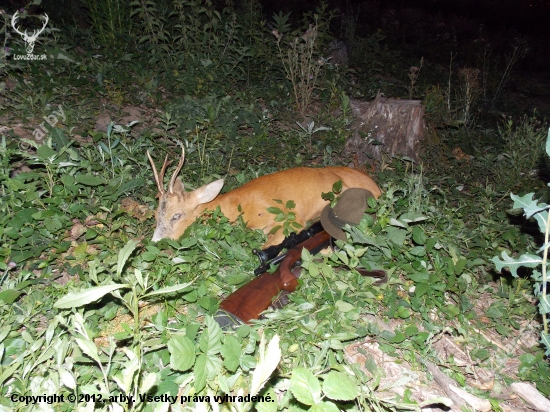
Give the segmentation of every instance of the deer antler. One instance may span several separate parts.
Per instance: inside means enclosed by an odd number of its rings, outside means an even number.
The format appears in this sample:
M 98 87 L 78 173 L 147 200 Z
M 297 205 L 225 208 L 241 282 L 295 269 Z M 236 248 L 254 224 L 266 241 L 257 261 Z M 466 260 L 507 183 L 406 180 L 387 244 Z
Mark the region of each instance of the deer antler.
M 45 12 L 44 17 L 44 23 L 42 28 L 38 30 L 33 31 L 33 35 L 31 37 L 35 39 L 39 36 L 38 35 L 44 31 L 49 20 L 49 18 L 47 14 Z
M 16 11 L 12 17 L 11 23 L 13 28 L 16 32 L 22 36 L 26 36 L 26 32 L 24 33 L 20 31 L 17 29 L 16 24 L 18 17 L 18 11 Z
M 179 162 L 177 167 L 173 174 L 168 187 L 168 191 L 171 195 L 173 192 L 173 186 L 175 182 L 176 178 L 182 167 L 184 162 L 185 154 L 185 150 L 183 144 L 182 147 L 182 155 Z
M 45 12 L 44 16 L 45 16 L 43 27 L 40 31 L 41 33 L 45 28 L 46 26 L 49 21 L 49 17 Z
M 155 180 L 159 191 L 159 196 L 162 196 L 165 192 L 163 185 L 163 180 L 167 165 L 171 162 L 168 161 L 168 155 L 166 155 L 160 174 L 160 176 L 157 172 L 155 164 L 148 150 L 147 151 L 147 155 L 152 166 L 153 171 Z
M 32 35 L 28 35 L 26 29 L 24 33 L 22 32 L 17 29 L 16 24 L 18 17 L 18 11 L 16 11 L 12 17 L 11 23 L 14 30 L 19 34 L 25 37 L 25 42 L 27 38 L 28 39 L 36 40 L 39 34 L 43 32 L 44 31 L 49 20 L 48 14 L 44 14 L 44 20 L 43 27 L 40 29 L 34 30 Z

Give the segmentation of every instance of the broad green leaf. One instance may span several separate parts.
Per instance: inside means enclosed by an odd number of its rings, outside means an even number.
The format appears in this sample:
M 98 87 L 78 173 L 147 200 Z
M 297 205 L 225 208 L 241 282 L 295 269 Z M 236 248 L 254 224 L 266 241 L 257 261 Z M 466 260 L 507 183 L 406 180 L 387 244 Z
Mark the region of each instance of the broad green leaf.
M 498 333 L 504 336 L 509 336 L 510 330 L 511 329 L 502 324 L 499 323 L 495 325 L 495 329 L 496 329 Z
M 283 214 L 283 212 L 280 208 L 274 207 L 269 207 L 266 209 L 268 212 L 268 213 L 277 215 L 282 214 Z
M 54 308 L 65 309 L 73 308 L 82 306 L 95 301 L 107 294 L 115 290 L 123 288 L 129 288 L 130 284 L 112 284 L 110 285 L 106 285 L 89 288 L 78 292 L 71 292 L 61 298 L 54 304 Z
M 408 276 L 410 280 L 414 281 L 416 283 L 427 283 L 429 279 L 429 274 L 425 272 L 415 272 L 417 273 L 413 273 Z
M 459 258 L 454 267 L 455 274 L 458 275 L 462 274 L 463 271 L 465 267 L 468 262 L 466 258 L 462 256 L 462 257 Z
M 260 391 L 280 362 L 281 356 L 281 351 L 279 345 L 280 339 L 278 335 L 274 335 L 267 346 L 267 351 L 265 348 L 265 335 L 262 335 L 259 350 L 259 361 L 253 373 L 250 390 L 250 394 L 254 396 Z
M 522 255 L 517 259 L 511 258 L 504 250 L 501 255 L 502 257 L 502 261 L 497 257 L 493 257 L 492 262 L 494 263 L 497 270 L 500 271 L 505 267 L 508 267 L 511 273 L 514 277 L 518 277 L 517 273 L 517 269 L 521 267 L 527 267 L 532 268 L 536 267 L 542 263 L 542 259 L 535 255 L 526 254 Z
M 529 193 L 521 197 L 511 193 L 511 198 L 514 202 L 513 207 L 516 208 L 523 208 L 526 218 L 530 218 L 535 214 L 548 208 L 549 206 L 544 203 L 538 203 L 538 201 L 533 199 L 535 193 Z
M 207 355 L 201 353 L 196 360 L 195 365 L 193 370 L 195 378 L 195 390 L 197 394 L 205 387 L 206 383 L 207 372 L 206 367 L 207 359 Z
M 10 332 L 11 329 L 10 326 L 8 326 L 4 325 L 0 330 L 0 342 L 3 342 L 6 337 L 7 337 Z
M 241 347 L 238 341 L 234 336 L 230 335 L 226 335 L 224 339 L 224 343 L 221 349 L 221 353 L 224 359 L 223 365 L 228 371 L 235 372 L 239 365 L 242 352 Z
M 390 225 L 398 227 L 405 228 L 407 227 L 407 225 L 401 222 L 394 218 L 391 218 L 389 224 L 390 222 Z
M 174 292 L 184 289 L 188 287 L 194 283 L 194 279 L 193 281 L 182 284 L 170 286 L 153 291 L 142 296 L 142 299 L 147 297 L 164 294 L 168 294 Z
M 338 300 L 335 304 L 335 308 L 341 312 L 345 313 L 355 309 L 355 306 L 347 302 L 340 300 Z
M 173 335 L 168 342 L 167 346 L 170 353 L 170 365 L 174 370 L 185 371 L 191 368 L 195 361 L 195 349 L 194 342 L 190 340 L 187 336 L 179 335 Z
M 124 364 L 124 369 L 118 374 L 113 377 L 114 379 L 125 394 L 129 394 L 132 390 L 132 384 L 135 375 L 139 367 L 139 361 L 137 357 L 133 357 L 135 358 L 128 360 L 130 361 Z
M 157 373 L 153 372 L 154 373 L 146 373 L 140 384 L 139 393 L 142 394 L 147 394 L 153 386 L 154 386 L 158 379 L 158 377 Z
M 135 249 L 137 247 L 138 243 L 136 240 L 130 239 L 123 248 L 119 251 L 117 263 L 117 275 L 119 278 L 121 274 L 125 264 L 132 253 Z
M 76 174 L 75 176 L 75 180 L 82 185 L 95 187 L 96 186 L 103 185 L 107 182 L 101 177 L 87 174 Z
M 37 147 L 37 154 L 40 159 L 46 161 L 50 162 L 51 161 L 59 154 L 53 150 L 53 149 L 46 145 L 42 145 Z
M 349 261 L 347 254 L 343 251 L 339 250 L 335 250 L 333 253 L 346 265 L 348 265 Z
M 415 286 L 415 296 L 420 297 L 427 293 L 430 289 L 430 285 L 427 283 L 420 283 Z
M 410 249 L 409 253 L 414 256 L 418 257 L 422 257 L 426 255 L 426 251 L 424 246 L 416 246 L 411 249 Z
M 377 206 L 377 201 L 374 197 L 371 197 L 367 198 L 367 204 L 371 209 L 375 209 Z
M 221 372 L 222 366 L 222 360 L 218 355 L 210 354 L 212 355 L 207 355 L 206 364 L 206 371 L 208 380 L 212 380 L 213 379 Z
M 98 363 L 100 363 L 97 347 L 93 341 L 81 338 L 75 338 L 75 340 L 78 345 L 83 352 L 92 359 Z
M 134 271 L 134 275 L 137 282 L 140 287 L 144 289 L 146 288 L 145 281 L 142 274 L 141 270 L 136 268 Z
M 426 342 L 430 335 L 428 332 L 422 332 L 418 333 L 413 339 L 421 348 L 424 348 Z
M 144 186 L 145 184 L 145 180 L 141 178 L 137 178 L 139 179 L 133 179 L 128 181 L 124 181 L 117 190 L 116 194 L 119 195 L 126 192 L 129 192 L 136 188 L 140 188 Z
M 399 217 L 399 220 L 406 223 L 410 223 L 423 221 L 428 219 L 426 217 L 418 213 L 412 212 L 407 212 Z
M 0 384 L 4 384 L 4 383 L 8 378 L 12 378 L 13 373 L 19 368 L 22 366 L 21 362 L 20 362 L 16 360 L 10 365 L 6 367 L 2 371 L 2 373 L 0 373 Z
M 510 195 L 511 199 L 514 201 L 513 206 L 514 209 L 520 209 L 518 208 L 525 209 L 530 207 L 534 204 L 536 204 L 536 200 L 533 200 L 534 194 L 535 193 L 529 193 L 522 196 L 520 196 L 513 194 Z
M 406 338 L 406 337 L 401 331 L 397 330 L 395 332 L 395 336 L 388 340 L 392 343 L 400 343 L 407 339 Z
M 291 224 L 294 228 L 299 229 L 301 229 L 303 226 L 299 223 L 294 221 L 292 222 L 291 223 Z
M 341 401 L 350 401 L 355 399 L 358 395 L 357 387 L 354 381 L 351 379 L 349 375 L 341 372 L 332 371 L 324 376 L 323 385 L 323 392 L 328 398 Z
M 276 412 L 278 408 L 277 401 L 277 396 L 273 388 L 269 387 L 262 395 L 265 396 L 266 402 L 256 402 L 254 405 L 254 409 L 259 412 Z
M 11 289 L 8 289 L 1 292 L 0 293 L 0 302 L 5 303 L 3 304 L 11 305 L 20 296 L 22 292 Z
M 412 237 L 414 241 L 417 245 L 424 245 L 426 242 L 427 238 L 424 232 L 420 227 L 416 226 L 414 226 L 412 230 Z
M 223 335 L 222 330 L 218 324 L 211 316 L 207 316 L 205 321 L 206 325 L 206 329 L 201 333 L 199 340 L 199 346 L 202 352 L 206 354 L 213 355 L 219 353 L 222 347 L 221 343 L 221 339 Z
M 275 223 L 276 222 L 282 222 L 286 220 L 286 217 L 282 214 L 280 214 L 278 215 L 274 218 Z
M 392 241 L 394 244 L 399 245 L 403 245 L 405 241 L 407 233 L 405 230 L 400 229 L 396 227 L 391 227 L 391 226 L 386 229 L 388 239 Z
M 548 221 L 549 217 L 548 211 L 545 210 L 535 214 L 535 220 L 536 220 L 539 227 L 539 229 L 541 233 L 545 233 L 547 221 Z
M 427 252 L 432 252 L 437 243 L 437 239 L 435 238 L 429 238 L 426 242 L 426 248 Z
M 523 209 L 527 219 L 534 215 L 535 219 L 537 222 L 541 233 L 544 233 L 546 228 L 546 223 L 548 219 L 548 211 L 543 209 L 548 209 L 548 205 L 541 203 L 537 203 L 537 201 L 533 199 L 534 193 L 530 193 L 520 197 L 511 193 L 511 197 L 514 201 L 513 207 Z
M 410 337 L 417 334 L 418 333 L 418 329 L 416 326 L 412 325 L 405 328 L 405 335 L 408 337 Z
M 354 243 L 357 243 L 371 245 L 378 247 L 380 247 L 375 238 L 369 237 L 369 236 L 362 233 L 357 227 L 353 226 L 350 229 L 351 236 Z
M 140 255 L 145 262 L 151 262 L 157 258 L 158 254 L 159 253 L 149 252 L 151 251 L 147 251 Z
M 64 368 L 60 366 L 60 367 L 57 368 L 59 375 L 64 386 L 70 389 L 75 389 L 76 387 L 76 382 L 72 374 Z
M 539 299 L 539 313 L 544 315 L 550 313 L 550 302 L 549 295 L 543 295 L 542 292 L 539 294 L 537 294 Z
M 231 393 L 233 386 L 230 385 L 228 379 L 225 375 L 222 374 L 217 377 L 217 381 L 219 386 L 219 388 L 222 392 L 223 393 L 227 393 L 225 394 Z M 238 375 L 240 374 L 235 374 Z M 234 376 L 236 375 L 231 375 Z
M 411 312 L 406 308 L 402 306 L 399 306 L 397 312 L 399 317 L 403 319 L 406 319 L 410 317 L 411 316 Z
M 303 404 L 310 405 L 318 404 L 321 400 L 321 387 L 318 380 L 311 371 L 302 367 L 298 367 L 293 370 L 290 382 L 291 383 L 290 390 L 296 399 Z
M 312 406 L 307 410 L 310 412 L 339 412 L 340 410 L 334 403 L 325 401 L 323 401 L 319 403 Z

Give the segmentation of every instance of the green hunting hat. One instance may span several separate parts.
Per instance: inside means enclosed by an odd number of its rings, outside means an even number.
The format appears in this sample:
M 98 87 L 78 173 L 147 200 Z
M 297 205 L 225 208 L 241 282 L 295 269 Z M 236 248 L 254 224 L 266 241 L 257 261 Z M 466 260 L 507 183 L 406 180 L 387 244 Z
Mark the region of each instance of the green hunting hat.
M 323 210 L 321 214 L 320 220 L 323 227 L 334 239 L 346 240 L 345 232 L 342 229 L 346 224 L 353 225 L 359 224 L 367 207 L 367 199 L 375 196 L 370 191 L 360 188 L 351 188 L 342 193 L 333 209 L 328 204 Z

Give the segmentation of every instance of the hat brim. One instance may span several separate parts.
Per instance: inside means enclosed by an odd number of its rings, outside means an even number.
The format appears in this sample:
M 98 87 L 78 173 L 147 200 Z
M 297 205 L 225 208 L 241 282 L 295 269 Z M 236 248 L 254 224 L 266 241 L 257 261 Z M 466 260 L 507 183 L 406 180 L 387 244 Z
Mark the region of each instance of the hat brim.
M 346 239 L 346 235 L 344 231 L 340 228 L 331 222 L 329 215 L 331 210 L 330 203 L 322 210 L 320 218 L 321 223 L 325 231 L 329 233 L 333 238 L 345 241 Z
M 345 241 L 347 238 L 343 228 L 345 224 L 354 225 L 359 224 L 367 206 L 367 202 L 368 198 L 375 198 L 371 191 L 360 188 L 349 188 L 340 197 L 334 208 L 331 208 L 329 203 L 321 212 L 320 220 L 323 227 L 333 238 Z M 345 219 L 341 219 L 340 216 L 336 216 L 335 212 L 346 216 Z M 336 210 L 342 206 L 343 210 Z M 348 210 L 350 207 L 352 210 Z

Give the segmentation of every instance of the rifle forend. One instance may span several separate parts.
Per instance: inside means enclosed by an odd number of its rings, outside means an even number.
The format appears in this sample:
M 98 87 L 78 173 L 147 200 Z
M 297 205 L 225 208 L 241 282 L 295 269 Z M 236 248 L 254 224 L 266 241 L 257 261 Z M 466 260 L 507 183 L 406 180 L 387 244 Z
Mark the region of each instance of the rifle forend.
M 301 257 L 302 249 L 306 249 L 312 253 L 316 253 L 327 246 L 330 241 L 330 236 L 326 231 L 322 231 L 314 236 L 294 247 L 287 252 L 283 260 L 274 274 L 266 273 L 254 279 L 226 298 L 220 305 L 220 310 L 215 316 L 218 323 L 224 328 L 232 324 L 247 323 L 254 319 L 258 319 L 261 313 L 266 310 L 275 298 L 283 291 L 290 293 L 294 291 L 298 285 L 298 281 L 291 271 L 292 267 Z

